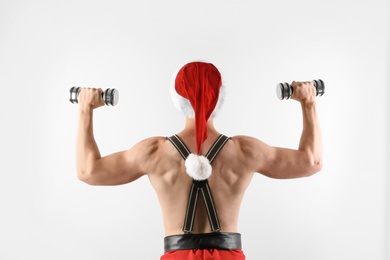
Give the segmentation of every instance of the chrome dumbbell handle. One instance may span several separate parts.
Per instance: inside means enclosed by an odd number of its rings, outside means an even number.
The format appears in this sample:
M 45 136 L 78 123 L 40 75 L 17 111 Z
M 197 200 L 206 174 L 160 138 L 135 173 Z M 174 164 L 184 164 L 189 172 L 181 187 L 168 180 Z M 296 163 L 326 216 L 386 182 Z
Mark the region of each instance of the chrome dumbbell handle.
M 281 100 L 285 99 L 289 99 L 293 93 L 293 88 L 287 83 L 278 83 L 276 87 L 276 91 L 277 97 Z M 319 79 L 317 80 L 313 80 L 312 82 L 314 86 L 316 89 L 316 96 L 320 96 L 324 95 L 325 91 L 325 85 L 323 80 Z
M 115 89 L 111 89 L 109 88 L 102 92 L 102 98 L 105 104 L 109 106 L 116 106 L 119 100 L 119 92 Z M 72 87 L 70 90 L 70 97 L 69 101 L 74 104 L 77 103 L 78 103 L 78 96 L 80 92 L 83 89 L 80 87 Z

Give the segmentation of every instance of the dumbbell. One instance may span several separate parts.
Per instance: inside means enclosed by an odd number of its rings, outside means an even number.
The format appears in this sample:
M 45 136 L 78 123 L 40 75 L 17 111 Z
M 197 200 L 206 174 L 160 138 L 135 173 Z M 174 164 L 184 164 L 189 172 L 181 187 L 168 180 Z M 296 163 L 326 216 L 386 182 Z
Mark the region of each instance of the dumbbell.
M 109 88 L 102 92 L 102 98 L 105 104 L 109 106 L 109 105 L 113 106 L 117 105 L 119 98 L 119 92 L 115 89 L 111 89 Z M 74 104 L 74 103 L 78 103 L 78 96 L 80 92 L 83 89 L 80 87 L 72 87 L 70 90 L 70 97 L 69 101 Z
M 287 83 L 278 83 L 276 87 L 276 91 L 277 97 L 281 100 L 285 99 L 289 99 L 293 93 L 293 88 Z M 316 96 L 320 96 L 324 95 L 325 91 L 325 85 L 323 81 L 324 80 L 319 79 L 317 80 L 313 80 L 312 82 L 314 86 L 316 89 Z

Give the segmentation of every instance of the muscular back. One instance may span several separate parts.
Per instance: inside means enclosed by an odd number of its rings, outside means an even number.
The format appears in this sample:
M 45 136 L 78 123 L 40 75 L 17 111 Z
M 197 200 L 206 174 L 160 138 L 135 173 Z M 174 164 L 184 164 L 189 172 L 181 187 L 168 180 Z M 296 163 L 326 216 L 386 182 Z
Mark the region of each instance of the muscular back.
M 186 173 L 183 159 L 179 153 L 165 137 L 154 137 L 142 141 L 126 151 L 119 152 L 102 157 L 100 153 L 93 134 L 93 110 L 104 104 L 101 98 L 101 90 L 93 89 L 88 89 L 81 92 L 79 98 L 79 120 L 76 155 L 77 174 L 79 179 L 91 185 L 117 185 L 129 183 L 147 174 L 159 198 L 163 214 L 166 235 L 181 234 L 186 210 L 188 196 L 191 184 L 191 179 Z M 321 170 L 322 164 L 322 138 L 316 111 L 315 90 L 311 82 L 293 82 L 294 92 L 292 97 L 301 103 L 303 119 L 303 128 L 298 149 L 279 148 L 270 146 L 255 138 L 246 136 L 234 136 L 225 145 L 212 164 L 213 172 L 208 181 L 213 195 L 221 226 L 221 231 L 230 232 L 237 232 L 238 214 L 243 195 L 251 180 L 255 171 L 271 178 L 295 178 L 309 176 Z M 193 119 L 186 118 L 186 125 L 183 131 L 178 134 L 192 153 L 196 151 L 195 134 L 195 124 Z M 194 228 L 194 233 L 205 233 L 210 231 L 208 220 L 201 200 L 199 200 Z M 211 119 L 207 123 L 208 138 L 203 142 L 200 154 L 205 155 L 220 134 L 215 129 Z
M 242 156 L 235 138 L 233 138 L 228 141 L 215 159 L 212 164 L 213 171 L 209 179 L 209 183 L 212 193 L 221 225 L 221 231 L 226 232 L 237 232 L 238 215 L 241 203 L 244 193 L 252 178 L 253 174 L 248 168 L 243 165 Z M 157 193 L 163 213 L 166 235 L 181 234 L 183 226 L 187 204 L 188 196 L 192 181 L 185 171 L 184 161 L 174 146 L 167 140 L 160 140 L 161 149 L 158 154 L 162 159 L 153 173 L 149 173 L 150 180 Z M 210 232 L 210 226 L 202 199 L 198 199 L 194 228 L 194 233 L 205 233 Z M 215 140 L 218 135 L 213 135 L 204 143 L 202 154 L 205 154 Z M 182 139 L 190 148 L 192 145 L 190 139 L 182 135 Z

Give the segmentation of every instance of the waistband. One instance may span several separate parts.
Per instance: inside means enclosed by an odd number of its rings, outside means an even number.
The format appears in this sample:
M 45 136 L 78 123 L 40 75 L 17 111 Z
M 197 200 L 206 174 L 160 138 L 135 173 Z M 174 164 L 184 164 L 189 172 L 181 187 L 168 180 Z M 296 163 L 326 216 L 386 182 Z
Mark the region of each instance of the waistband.
M 233 250 L 239 250 L 242 248 L 241 239 L 241 233 L 221 232 L 213 232 L 215 233 L 193 234 L 188 234 L 176 235 L 168 236 L 164 238 L 164 251 L 167 252 L 177 250 L 207 249 Z

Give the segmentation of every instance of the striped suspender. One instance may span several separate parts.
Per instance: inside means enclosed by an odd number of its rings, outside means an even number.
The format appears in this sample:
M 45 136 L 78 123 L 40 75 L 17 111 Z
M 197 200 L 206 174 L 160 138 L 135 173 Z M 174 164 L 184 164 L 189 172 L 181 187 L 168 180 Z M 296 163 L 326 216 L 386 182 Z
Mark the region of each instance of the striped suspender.
M 173 136 L 167 138 L 175 147 L 179 152 L 185 161 L 188 156 L 189 156 L 190 152 L 189 150 L 179 137 L 177 135 L 173 135 Z
M 184 233 L 190 233 L 193 231 L 194 221 L 198 199 L 200 193 L 201 193 L 206 209 L 212 232 L 217 232 L 221 229 L 219 220 L 214 203 L 209 185 L 207 179 L 201 181 L 193 180 L 191 188 L 189 193 L 189 197 L 186 212 L 183 229 Z M 205 157 L 209 160 L 211 164 L 219 152 L 229 139 L 230 138 L 223 135 L 220 135 L 208 152 Z M 186 159 L 190 153 L 189 149 L 185 145 L 176 134 L 173 136 L 167 138 L 175 147 L 179 152 L 184 159 Z

